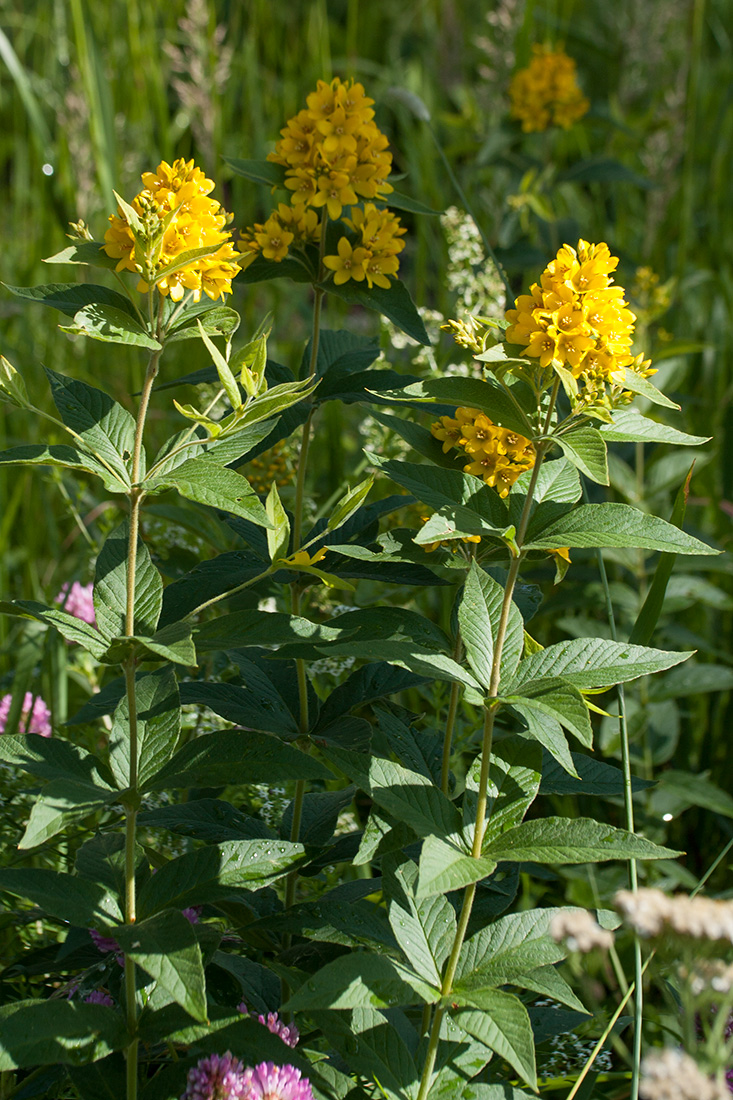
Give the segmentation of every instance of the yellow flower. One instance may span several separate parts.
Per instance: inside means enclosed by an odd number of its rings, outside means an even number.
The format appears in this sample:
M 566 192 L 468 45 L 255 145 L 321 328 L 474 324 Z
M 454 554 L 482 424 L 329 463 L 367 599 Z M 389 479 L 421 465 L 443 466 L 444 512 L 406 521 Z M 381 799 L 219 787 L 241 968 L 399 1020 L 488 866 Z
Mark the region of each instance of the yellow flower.
M 580 240 L 575 248 L 564 244 L 527 295 L 519 295 L 514 308 L 505 313 L 510 325 L 506 332 L 507 341 L 524 346 L 527 357 L 539 360 L 540 368 L 563 367 L 569 370 L 581 385 L 580 400 L 599 402 L 607 384 L 617 386 L 623 381 L 625 368 L 634 362 L 631 352 L 635 315 L 628 309 L 623 288 L 612 284 L 612 274 L 619 263 L 605 243 L 595 244 Z
M 443 441 L 443 451 L 447 452 L 454 444 L 471 460 L 464 467 L 464 471 L 479 477 L 505 497 L 520 474 L 534 465 L 535 457 L 534 447 L 529 439 L 495 424 L 486 414 L 471 408 L 457 408 L 455 418 L 443 417 L 431 426 L 431 432 L 435 438 Z
M 587 112 L 590 104 L 578 87 L 575 62 L 559 47 L 555 52 L 549 46 L 535 45 L 530 65 L 516 73 L 510 84 L 511 116 L 521 121 L 523 132 L 543 131 L 553 124 L 567 129 Z
M 142 173 L 144 188 L 130 204 L 140 217 L 148 233 L 150 246 L 161 245 L 153 268 L 151 281 L 163 295 L 179 302 L 189 290 L 195 303 L 200 300 L 202 292 L 214 300 L 231 291 L 231 281 L 240 269 L 227 227 L 230 218 L 217 201 L 208 197 L 215 186 L 193 162 L 179 159 L 170 165 L 163 161 L 154 172 Z M 122 209 L 110 217 L 110 226 L 105 235 L 105 252 L 119 261 L 116 270 L 131 270 L 143 274 L 135 248 L 135 238 Z M 168 276 L 163 271 L 183 252 L 217 245 L 211 255 L 194 261 Z M 174 216 L 160 240 L 163 221 L 174 211 Z M 142 277 L 137 288 L 145 293 L 149 288 L 148 282 Z
M 366 249 L 359 247 L 353 250 L 351 244 L 346 237 L 341 237 L 337 243 L 338 256 L 331 255 L 324 257 L 324 265 L 334 272 L 334 283 L 339 286 L 351 279 L 358 281 L 363 281 L 365 277 L 365 264 L 370 258 Z

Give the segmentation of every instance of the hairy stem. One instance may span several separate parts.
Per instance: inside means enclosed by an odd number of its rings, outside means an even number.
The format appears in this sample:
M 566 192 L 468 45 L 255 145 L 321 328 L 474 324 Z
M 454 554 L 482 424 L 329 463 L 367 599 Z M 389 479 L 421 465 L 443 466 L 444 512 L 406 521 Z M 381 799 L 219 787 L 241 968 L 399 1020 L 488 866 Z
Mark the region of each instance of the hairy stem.
M 140 471 L 143 434 L 150 396 L 158 369 L 161 351 L 157 351 L 152 355 L 147 368 L 137 418 L 131 466 L 131 477 L 128 556 L 127 560 L 125 634 L 132 637 L 135 632 L 135 581 L 140 508 L 143 496 L 138 484 Z M 123 664 L 128 706 L 129 734 L 129 801 L 126 807 L 125 858 L 125 922 L 130 925 L 136 921 L 135 861 L 136 822 L 138 802 L 138 767 L 137 712 L 135 685 L 135 657 L 131 654 Z M 131 1037 L 126 1053 L 127 1100 L 136 1100 L 138 1041 L 136 1033 L 137 1019 L 137 1004 L 135 986 L 135 965 L 131 957 L 126 954 L 124 966 L 125 999 L 128 1030 Z

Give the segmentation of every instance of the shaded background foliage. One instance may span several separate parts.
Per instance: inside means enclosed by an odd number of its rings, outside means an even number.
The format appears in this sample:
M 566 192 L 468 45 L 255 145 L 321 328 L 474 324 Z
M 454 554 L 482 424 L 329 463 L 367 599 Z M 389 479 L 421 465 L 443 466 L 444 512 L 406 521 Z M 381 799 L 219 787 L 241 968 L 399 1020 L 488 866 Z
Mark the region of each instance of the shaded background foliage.
M 59 0 L 23 5 L 0 1 L 0 172 L 4 283 L 29 286 L 65 276 L 40 262 L 64 246 L 66 223 L 83 218 L 100 238 L 113 205 L 111 190 L 135 194 L 141 171 L 177 156 L 194 156 L 217 181 L 217 193 L 242 228 L 270 209 L 268 190 L 231 175 L 221 157 L 265 157 L 285 119 L 295 112 L 317 79 L 337 74 L 362 79 L 378 103 L 378 123 L 390 136 L 404 190 L 438 210 L 458 201 L 426 127 L 401 91 L 413 92 L 426 104 L 447 156 L 518 293 L 564 240 L 606 240 L 622 261 L 619 281 L 628 288 L 641 264 L 674 283 L 671 309 L 645 329 L 645 346 L 661 367 L 657 382 L 684 407 L 668 420 L 690 432 L 715 436 L 693 475 L 687 527 L 727 550 L 733 498 L 731 411 L 732 229 L 727 170 L 733 151 L 733 97 L 726 0 L 651 0 L 635 3 L 433 0 L 407 5 L 340 0 L 144 2 Z M 698 671 L 636 702 L 641 730 L 635 770 L 709 771 L 722 786 L 733 765 L 730 700 L 731 569 L 728 554 L 677 573 L 655 645 L 699 649 L 699 660 L 715 666 L 704 694 Z M 88 579 L 88 565 L 113 521 L 102 503 L 54 473 L 0 470 L 0 589 L 5 597 L 44 598 L 70 576 Z M 35 400 L 45 402 L 42 362 L 120 395 L 138 388 L 145 365 L 136 353 L 115 348 L 113 375 L 97 345 L 60 336 L 53 317 L 4 294 L 0 303 L 4 354 L 24 367 Z M 522 136 L 508 117 L 507 84 L 516 65 L 527 61 L 533 41 L 564 41 L 592 104 L 590 114 L 571 131 Z M 639 825 L 663 841 L 662 814 L 673 814 L 666 840 L 688 851 L 688 868 L 701 873 L 730 837 L 731 802 L 680 790 L 672 781 L 648 802 Z M 273 357 L 296 367 L 309 331 L 308 290 L 285 281 L 255 286 L 235 285 L 233 303 L 252 332 L 268 309 L 274 310 Z M 579 553 L 566 585 L 548 592 L 533 629 L 544 640 L 608 630 L 594 559 Z M 612 494 L 666 516 L 692 458 L 626 446 L 614 462 Z M 410 230 L 401 273 L 418 303 L 451 315 L 453 296 L 437 274 L 448 255 L 438 219 L 405 217 Z M 42 653 L 28 631 L 19 655 L 14 626 L 0 618 L 0 687 L 9 691 L 19 658 L 31 667 L 43 656 L 44 691 L 60 721 L 85 697 L 82 677 L 65 687 L 62 650 Z M 361 450 L 357 412 L 332 403 L 325 414 L 313 450 L 314 475 L 322 501 L 338 490 L 345 467 Z M 621 631 L 633 622 L 646 578 L 643 558 L 608 552 Z M 198 531 L 196 550 L 206 557 L 225 549 L 218 528 L 202 529 L 199 514 L 178 510 L 173 520 Z M 0 447 L 25 442 L 26 421 L 0 406 Z M 446 622 L 451 600 L 437 592 L 419 596 L 397 590 L 395 600 L 419 599 L 421 610 Z M 168 361 L 172 375 L 204 366 L 204 350 L 182 343 Z M 593 905 L 595 884 L 568 871 L 567 900 Z M 325 320 L 330 329 L 344 326 L 344 306 L 330 299 Z M 611 724 L 601 727 L 601 745 L 614 755 Z M 453 354 L 445 336 L 435 353 L 439 365 Z M 405 371 L 410 357 L 389 349 L 388 358 Z M 376 320 L 356 315 L 348 323 L 373 331 Z M 18 802 L 2 826 L 14 838 Z M 173 556 L 169 576 L 192 565 Z M 166 418 L 168 405 L 159 399 L 151 417 Z M 358 601 L 368 603 L 372 590 L 364 584 Z M 645 465 L 649 489 L 639 497 Z

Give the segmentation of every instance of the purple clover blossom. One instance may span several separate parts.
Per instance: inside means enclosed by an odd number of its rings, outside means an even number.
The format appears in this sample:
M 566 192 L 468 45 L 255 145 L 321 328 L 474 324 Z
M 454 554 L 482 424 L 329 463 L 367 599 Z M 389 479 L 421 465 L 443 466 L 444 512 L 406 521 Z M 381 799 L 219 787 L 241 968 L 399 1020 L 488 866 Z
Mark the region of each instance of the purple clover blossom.
M 19 724 L 19 733 L 34 733 L 49 738 L 52 734 L 50 719 L 50 710 L 39 696 L 35 696 L 30 692 L 25 692 Z M 5 732 L 8 717 L 12 701 L 12 694 L 6 694 L 0 700 L 0 734 Z
M 309 1079 L 301 1077 L 301 1071 L 289 1064 L 278 1066 L 271 1062 L 264 1062 L 254 1067 L 247 1067 L 243 1075 L 243 1091 L 232 1095 L 248 1100 L 314 1100 Z
M 81 585 L 78 581 L 74 581 L 70 587 L 68 582 L 64 583 L 54 602 L 62 605 L 65 611 L 92 626 L 97 627 L 93 601 L 93 584 Z
M 109 994 L 102 990 L 94 990 L 87 995 L 84 999 L 84 1003 L 101 1005 L 110 1007 L 114 1007 L 115 1002 Z
M 182 911 L 182 915 L 193 925 L 198 925 L 203 907 L 204 906 L 194 906 L 185 908 Z
M 243 1063 L 234 1057 L 228 1051 L 223 1055 L 214 1054 L 200 1060 L 197 1065 L 189 1070 L 186 1089 L 179 1100 L 244 1100 L 249 1094 L 245 1091 L 245 1077 Z
M 267 1027 L 270 1032 L 278 1037 L 291 1048 L 295 1048 L 299 1041 L 300 1035 L 298 1029 L 295 1024 L 287 1025 L 282 1021 L 277 1013 L 272 1012 L 268 1012 L 266 1016 L 262 1014 L 254 1017 L 261 1024 Z M 239 1012 L 247 1016 L 251 1015 L 245 1002 L 241 1002 L 237 1007 Z

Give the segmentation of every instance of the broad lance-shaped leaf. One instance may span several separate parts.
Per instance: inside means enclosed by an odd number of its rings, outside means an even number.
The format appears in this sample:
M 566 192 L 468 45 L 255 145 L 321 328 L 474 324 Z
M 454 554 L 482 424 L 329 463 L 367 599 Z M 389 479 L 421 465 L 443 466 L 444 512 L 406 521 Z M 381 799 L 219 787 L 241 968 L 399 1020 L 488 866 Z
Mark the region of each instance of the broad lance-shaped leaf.
M 395 278 L 386 289 L 375 285 L 369 288 L 362 284 L 351 281 L 338 285 L 332 282 L 325 283 L 324 289 L 351 305 L 356 305 L 382 314 L 402 331 L 424 346 L 430 346 L 431 342 L 421 317 L 404 283 Z
M 613 413 L 613 423 L 602 427 L 599 432 L 610 441 L 651 442 L 667 443 L 688 446 L 695 446 L 708 442 L 710 437 L 694 436 L 641 415 L 637 409 L 622 409 Z
M 541 710 L 556 720 L 586 747 L 592 747 L 592 729 L 587 705 L 580 692 L 568 679 L 551 677 L 523 682 L 521 692 L 517 695 L 502 696 L 502 701 L 510 705 L 518 703 Z
M 116 898 L 104 887 L 83 877 L 43 868 L 0 868 L 0 892 L 5 892 L 31 900 L 49 916 L 82 927 L 92 925 L 105 927 L 122 921 L 123 916 Z
M 14 736 L 5 733 L 0 739 L 0 760 L 22 769 L 31 774 L 47 779 L 65 778 L 95 786 L 112 789 L 114 782 L 110 769 L 95 756 L 70 742 L 57 737 L 49 738 L 33 733 Z
M 58 778 L 51 780 L 43 789 L 34 804 L 23 835 L 18 846 L 23 850 L 34 848 L 50 839 L 73 822 L 81 821 L 91 813 L 116 800 L 118 792 L 74 779 Z
M 275 782 L 294 779 L 318 779 L 329 778 L 331 773 L 311 756 L 267 733 L 254 731 L 222 730 L 197 738 L 182 747 L 146 786 L 151 790 L 162 790 L 179 787 L 202 786 L 207 787 L 240 783 Z
M 336 749 L 329 749 L 326 754 L 365 790 L 369 791 L 375 802 L 397 818 L 411 827 L 420 837 L 432 834 L 449 835 L 461 830 L 461 818 L 458 809 L 434 784 L 432 779 L 385 758 L 376 756 L 370 759 L 359 753 L 343 753 Z
M 412 1094 L 420 1075 L 411 1051 L 410 1042 L 414 1032 L 408 1023 L 407 1036 L 397 1022 L 395 1009 L 387 1015 L 376 1009 L 365 1007 L 346 1012 L 313 1011 L 313 1022 L 322 1030 L 328 1042 L 343 1058 L 351 1073 L 356 1073 L 368 1080 L 378 1080 L 380 1090 L 388 1100 L 403 1100 Z M 319 1072 L 322 1076 L 324 1065 L 331 1074 L 330 1062 L 319 1062 Z M 340 1095 L 334 1088 L 331 1095 Z
M 267 531 L 267 544 L 271 562 L 288 556 L 290 544 L 290 523 L 286 512 L 281 502 L 275 481 L 273 481 L 265 503 L 266 512 L 269 523 L 269 527 Z
M 461 1009 L 453 1016 L 459 1025 L 507 1061 L 536 1092 L 537 1083 L 533 1034 L 530 1019 L 524 1004 L 514 995 L 495 989 L 481 991 L 471 996 L 455 994 L 455 999 L 460 1003 L 472 1005 L 481 1010 Z
M 603 689 L 667 669 L 688 659 L 693 652 L 676 652 L 626 644 L 600 638 L 580 638 L 557 643 L 527 657 L 520 662 L 513 677 L 500 688 L 502 694 L 519 693 L 520 686 L 526 682 L 551 677 L 562 677 L 581 690 Z
M 59 325 L 62 331 L 77 335 L 81 335 L 104 342 L 108 342 L 144 348 L 150 350 L 160 350 L 162 346 L 159 341 L 150 336 L 137 319 L 124 310 L 112 305 L 93 303 L 84 307 L 74 314 L 72 325 Z
M 98 659 L 103 656 L 107 648 L 107 641 L 94 627 L 58 607 L 48 607 L 35 601 L 13 600 L 15 601 L 0 601 L 0 613 L 35 620 L 54 627 L 69 641 L 80 644 Z
M 193 927 L 186 917 L 178 910 L 169 910 L 131 925 L 122 925 L 114 930 L 114 935 L 125 953 L 130 955 L 137 965 L 156 981 L 157 986 L 179 1004 L 195 1019 L 205 1023 L 207 1019 L 207 1011 L 204 973 L 201 953 Z
M 615 859 L 658 859 L 675 858 L 682 853 L 655 844 L 647 839 L 624 830 L 611 827 L 587 818 L 572 819 L 553 817 L 522 823 L 490 841 L 483 849 L 482 857 L 498 862 L 533 862 L 547 864 L 573 864 Z
M 130 317 L 134 316 L 134 308 L 129 299 L 122 294 L 105 286 L 82 282 L 66 284 L 47 284 L 34 287 L 20 287 L 4 284 L 8 290 L 18 297 L 52 307 L 69 316 L 73 316 L 83 307 L 93 304 L 104 304 L 113 306 L 127 313 Z M 56 261 L 59 257 L 52 257 L 51 261 Z M 113 259 L 110 266 L 116 266 Z
M 389 920 L 396 939 L 416 973 L 433 985 L 440 989 L 444 964 L 450 953 L 454 941 L 456 926 L 455 910 L 443 895 L 416 901 L 413 894 L 417 871 L 415 864 L 407 863 L 394 872 L 398 888 L 390 892 L 389 909 Z
M 122 487 L 129 488 L 130 482 L 128 462 L 131 458 L 134 446 L 135 422 L 131 414 L 104 392 L 76 379 L 69 378 L 46 367 L 45 372 L 50 383 L 54 402 L 65 425 L 80 437 L 82 445 L 98 458 L 120 481 Z
M 561 546 L 578 547 L 628 547 L 686 554 L 715 554 L 719 552 L 657 517 L 644 513 L 627 505 L 614 503 L 583 504 L 546 528 L 526 545 L 526 549 L 554 549 Z
M 560 447 L 567 458 L 584 474 L 599 484 L 608 485 L 609 479 L 606 442 L 598 430 L 588 425 L 563 434 L 554 436 L 554 442 Z
M 264 508 L 247 479 L 237 472 L 219 464 L 213 458 L 197 457 L 189 459 L 161 477 L 152 478 L 148 484 L 152 489 L 175 488 L 187 499 L 226 511 L 267 528 L 272 526 Z
M 162 670 L 137 678 L 135 684 L 138 759 L 137 764 L 138 783 L 145 786 L 171 757 L 177 744 L 180 731 L 180 699 L 176 678 L 172 668 L 168 666 Z M 118 783 L 123 790 L 130 783 L 130 736 L 128 699 L 125 695 L 116 708 L 109 738 L 109 762 Z
M 569 911 L 564 908 L 548 907 L 527 910 L 503 916 L 467 939 L 462 950 L 457 969 L 454 988 L 465 991 L 517 983 L 515 979 L 538 967 L 554 964 L 566 957 L 568 949 L 565 945 L 556 943 L 550 935 L 550 928 L 555 915 Z
M 104 1058 L 113 1051 L 122 1049 L 130 1042 L 122 1013 L 103 1005 L 82 1003 L 61 998 L 55 999 L 19 1001 L 0 1007 L 0 1071 L 6 1072 L 29 1066 L 85 1063 Z
M 328 964 L 302 985 L 283 1007 L 292 1011 L 313 1009 L 386 1008 L 401 1004 L 410 1005 L 419 1002 L 434 1003 L 440 998 L 440 990 L 422 979 L 409 968 L 384 955 L 358 952 L 338 959 Z
M 488 783 L 487 822 L 484 837 L 486 842 L 522 821 L 527 810 L 534 800 L 539 790 L 542 770 L 542 753 L 540 747 L 519 737 L 501 739 L 492 751 Z M 481 765 L 480 754 L 474 760 L 466 775 L 463 805 L 464 834 L 468 844 L 473 842 Z
M 0 465 L 47 465 L 52 467 L 73 469 L 91 474 L 100 478 L 108 492 L 116 493 L 127 487 L 127 482 L 109 470 L 93 455 L 86 452 L 81 448 L 75 448 L 64 444 L 56 445 L 32 444 L 10 448 L 0 453 Z
M 527 727 L 527 731 L 519 734 L 534 739 L 551 754 L 566 772 L 575 777 L 577 775 L 564 730 L 557 716 L 547 708 L 534 705 L 532 700 L 515 697 L 509 706 L 512 713 L 519 715 Z
M 127 581 L 127 567 L 129 532 L 129 522 L 126 518 L 107 538 L 97 559 L 93 594 L 96 619 L 100 630 L 108 639 L 126 634 Z M 161 609 L 163 586 L 161 576 L 152 563 L 147 546 L 138 538 L 135 577 L 134 633 L 150 636 L 154 635 Z
M 100 660 L 107 664 L 116 664 L 127 660 L 134 651 L 136 662 L 165 660 L 175 664 L 191 667 L 196 665 L 196 654 L 192 636 L 194 624 L 183 622 L 172 622 L 158 631 L 151 637 L 138 635 L 120 636 L 111 640 Z
M 361 642 L 357 641 L 332 644 L 327 647 L 319 646 L 319 651 L 329 656 L 336 656 L 340 655 L 363 658 L 372 661 L 382 659 L 420 675 L 449 682 L 456 680 L 475 692 L 473 700 L 479 700 L 482 696 L 479 683 L 470 672 L 446 655 L 423 649 L 406 641 L 376 640 Z
M 459 889 L 472 883 L 480 881 L 490 876 L 496 868 L 496 861 L 492 858 L 472 857 L 469 852 L 462 836 L 458 835 L 446 840 L 433 835 L 427 837 L 423 843 L 420 857 L 418 881 L 416 891 L 417 898 L 425 898 Z
M 429 506 L 454 519 L 457 527 L 470 533 L 499 538 L 509 525 L 508 512 L 500 497 L 480 479 L 457 470 L 449 470 L 434 466 L 383 459 L 369 452 L 367 457 L 393 480 Z
M 534 434 L 529 420 L 516 395 L 524 392 L 519 385 L 509 389 L 492 380 L 453 376 L 449 378 L 427 379 L 410 385 L 401 390 L 382 392 L 379 396 L 397 401 L 422 401 L 476 408 L 488 415 L 494 423 L 525 436 Z
M 356 630 L 333 628 L 327 624 L 315 623 L 301 616 L 296 616 L 283 612 L 268 612 L 251 609 L 247 609 L 220 616 L 195 627 L 196 648 L 203 652 L 220 649 L 278 646 L 289 643 L 306 641 L 321 642 L 342 639 Z
M 504 589 L 473 560 L 466 578 L 466 582 L 458 613 L 459 622 L 468 660 L 475 674 L 486 689 L 490 688 L 495 645 L 504 599 Z M 521 614 L 515 604 L 510 602 L 508 610 L 508 618 L 501 659 L 501 672 L 504 677 L 510 675 L 519 662 L 524 643 L 524 625 Z
M 208 845 L 169 861 L 143 886 L 138 899 L 138 911 L 142 920 L 167 908 L 181 909 L 194 905 L 208 903 L 236 895 L 237 891 L 259 889 L 285 874 L 304 855 L 303 845 L 283 841 L 263 840 L 241 840 Z

